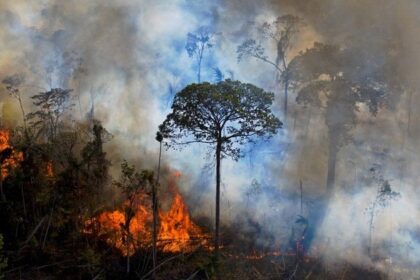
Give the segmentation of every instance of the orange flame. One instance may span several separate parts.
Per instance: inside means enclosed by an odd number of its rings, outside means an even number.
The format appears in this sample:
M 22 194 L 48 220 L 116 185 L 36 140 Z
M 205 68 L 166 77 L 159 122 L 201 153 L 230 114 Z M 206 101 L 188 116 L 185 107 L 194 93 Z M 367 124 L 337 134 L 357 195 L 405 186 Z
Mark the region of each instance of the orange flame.
M 159 212 L 160 228 L 158 235 L 158 239 L 163 246 L 163 252 L 181 252 L 190 246 L 192 238 L 201 238 L 205 236 L 200 228 L 192 222 L 186 206 L 180 194 L 176 192 L 170 210 L 167 212 Z
M 54 176 L 53 166 L 52 161 L 48 161 L 46 167 L 46 176 L 50 178 Z
M 7 149 L 11 149 L 11 153 L 5 158 L 1 164 L 1 179 L 4 180 L 9 174 L 9 170 L 17 167 L 19 163 L 19 162 L 23 160 L 23 154 L 22 152 L 18 152 L 14 150 L 13 149 L 9 143 L 10 135 L 8 130 L 0 130 L 0 153 L 4 153 Z
M 138 198 L 134 216 L 129 225 L 129 235 L 125 228 L 126 216 L 123 210 L 107 211 L 102 213 L 86 222 L 84 232 L 88 234 L 94 234 L 100 237 L 110 245 L 119 250 L 124 256 L 134 254 L 138 248 L 145 248 L 151 245 L 152 237 L 152 211 L 150 206 L 146 207 L 145 205 L 150 205 L 150 198 L 144 194 L 140 194 Z M 171 205 L 168 211 L 158 210 L 159 226 L 157 237 L 157 245 L 162 251 L 174 253 L 184 251 L 189 251 L 200 244 L 203 245 L 207 244 L 206 240 L 208 236 L 192 221 L 187 208 L 181 196 L 176 190 L 175 183 L 173 179 L 169 181 L 171 191 L 174 193 Z M 178 172 L 173 174 L 173 178 L 178 178 L 181 174 Z

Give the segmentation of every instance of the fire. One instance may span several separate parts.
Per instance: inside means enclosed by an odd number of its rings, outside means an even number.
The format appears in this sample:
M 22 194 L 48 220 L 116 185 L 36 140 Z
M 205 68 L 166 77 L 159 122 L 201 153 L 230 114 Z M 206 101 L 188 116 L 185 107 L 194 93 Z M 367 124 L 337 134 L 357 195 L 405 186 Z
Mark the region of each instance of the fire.
M 9 170 L 17 167 L 19 163 L 19 162 L 23 160 L 23 154 L 24 153 L 15 151 L 9 143 L 9 141 L 10 135 L 8 130 L 6 130 L 2 129 L 1 131 L 0 129 L 0 153 L 2 161 L 1 164 L 1 179 L 4 180 L 9 174 Z
M 205 237 L 205 236 L 200 228 L 192 222 L 186 206 L 180 194 L 176 192 L 170 209 L 167 213 L 161 212 L 159 213 L 160 225 L 160 229 L 158 235 L 158 240 L 163 244 L 163 251 L 168 252 L 180 252 L 189 247 L 192 239 Z
M 48 161 L 46 167 L 46 176 L 51 178 L 52 177 L 54 176 L 53 166 L 52 161 Z
M 143 247 L 147 246 L 151 239 L 151 232 L 146 225 L 151 222 L 151 213 L 145 207 L 141 206 L 136 209 L 136 213 L 129 226 L 129 231 L 130 235 L 129 236 L 124 228 L 125 220 L 125 216 L 124 212 L 117 210 L 114 211 L 101 213 L 97 219 L 100 226 L 99 232 L 99 236 L 105 237 L 105 241 L 110 245 L 120 250 L 123 255 L 130 255 L 134 254 L 137 248 Z
M 150 204 L 150 197 L 144 194 L 139 194 L 135 209 L 135 214 L 130 223 L 128 233 L 125 226 L 126 220 L 126 215 L 123 210 L 106 211 L 91 219 L 86 222 L 84 232 L 88 234 L 93 234 L 103 239 L 111 246 L 117 249 L 124 255 L 131 255 L 135 253 L 137 249 L 151 247 L 152 235 L 152 210 Z M 181 196 L 176 190 L 174 179 L 169 181 L 170 189 L 173 193 L 173 197 L 169 211 L 158 210 L 159 221 L 157 239 L 157 246 L 164 252 L 170 252 L 175 253 L 183 251 L 189 251 L 196 246 L 207 244 L 207 237 L 203 230 L 192 221 L 186 205 Z M 173 178 L 178 178 L 181 174 L 178 172 L 173 174 Z

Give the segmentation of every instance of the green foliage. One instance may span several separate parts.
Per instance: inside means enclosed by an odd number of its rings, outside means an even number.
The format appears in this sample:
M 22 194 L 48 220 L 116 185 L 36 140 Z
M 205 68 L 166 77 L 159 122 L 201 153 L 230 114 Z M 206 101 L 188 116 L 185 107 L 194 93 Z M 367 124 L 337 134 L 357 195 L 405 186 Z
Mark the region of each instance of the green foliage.
M 172 107 L 172 111 L 159 128 L 162 135 L 171 142 L 165 143 L 170 146 L 181 144 L 195 143 L 222 144 L 222 153 L 235 159 L 241 157 L 239 145 L 254 141 L 256 137 L 264 137 L 268 138 L 275 134 L 282 124 L 272 113 L 270 108 L 274 98 L 273 93 L 266 92 L 262 89 L 255 86 L 237 81 L 226 80 L 217 84 L 203 83 L 190 85 L 176 94 Z
M 112 136 L 102 127 L 101 122 L 95 121 L 92 128 L 91 133 L 91 138 L 82 149 L 81 153 L 82 181 L 85 185 L 86 189 L 95 195 L 100 196 L 104 185 L 105 185 L 108 180 L 108 169 L 111 163 L 106 159 L 106 154 L 103 150 L 103 144 Z
M 54 89 L 33 96 L 35 110 L 27 115 L 29 120 L 27 129 L 16 128 L 11 131 L 10 143 L 14 150 L 23 153 L 23 159 L 3 182 L 8 201 L 0 205 L 1 221 L 0 230 L 8 241 L 8 251 L 13 252 L 8 256 L 9 266 L 13 268 L 19 260 L 28 256 L 42 254 L 44 258 L 39 263 L 53 263 L 62 259 L 70 259 L 76 261 L 89 261 L 89 266 L 77 270 L 89 270 L 93 278 L 97 273 L 97 262 L 102 253 L 86 251 L 83 256 L 85 246 L 96 251 L 96 241 L 89 244 L 83 232 L 84 223 L 99 209 L 106 206 L 104 201 L 107 197 L 104 188 L 108 182 L 108 172 L 109 162 L 103 149 L 103 143 L 109 139 L 109 135 L 99 122 L 90 123 L 91 127 L 73 122 L 67 114 L 71 108 L 70 95 L 71 90 Z M 34 265 L 34 261 L 28 259 L 28 265 Z
M 152 171 L 146 170 L 142 170 L 141 172 L 137 172 L 134 165 L 130 165 L 127 161 L 124 160 L 121 165 L 121 175 L 120 180 L 112 182 L 114 185 L 122 190 L 123 193 L 128 197 L 132 196 L 140 191 L 148 191 L 148 187 L 153 183 L 153 177 L 154 175 Z
M 121 189 L 122 193 L 126 196 L 127 202 L 124 206 L 125 218 L 125 223 L 123 227 L 127 234 L 130 234 L 129 228 L 131 221 L 135 214 L 135 206 L 139 201 L 139 193 L 150 194 L 151 187 L 154 182 L 154 175 L 152 171 L 146 170 L 142 170 L 141 172 L 137 172 L 134 165 L 130 165 L 127 161 L 124 160 L 121 165 L 121 176 L 119 180 L 113 182 L 114 186 Z

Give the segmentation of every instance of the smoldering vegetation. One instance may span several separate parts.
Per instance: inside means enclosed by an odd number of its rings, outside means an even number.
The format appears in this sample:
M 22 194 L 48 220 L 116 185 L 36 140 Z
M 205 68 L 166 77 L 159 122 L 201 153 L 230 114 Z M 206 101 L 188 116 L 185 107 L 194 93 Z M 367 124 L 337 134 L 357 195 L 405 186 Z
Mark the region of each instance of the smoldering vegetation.
M 393 279 L 415 279 L 419 277 L 420 245 L 419 162 L 418 158 L 420 131 L 418 126 L 420 47 L 420 6 L 416 1 L 364 0 L 345 1 L 303 0 L 255 1 L 250 0 L 184 1 L 30 1 L 19 0 L 0 3 L 0 95 L 2 110 L 1 127 L 10 133 L 10 144 L 19 152 L 37 154 L 25 137 L 25 127 L 32 126 L 27 114 L 40 110 L 31 97 L 55 89 L 73 89 L 59 110 L 64 132 L 77 131 L 73 151 L 77 162 L 84 148 L 95 142 L 95 123 L 104 129 L 100 138 L 101 153 L 106 153 L 106 178 L 90 181 L 103 187 L 87 212 L 93 217 L 102 211 L 113 211 L 128 198 L 112 182 L 121 177 L 120 164 L 125 159 L 139 170 L 157 171 L 159 144 L 155 139 L 158 126 L 170 111 L 174 96 L 188 84 L 202 82 L 216 83 L 228 79 L 249 82 L 275 94 L 274 112 L 284 124 L 278 134 L 268 141 L 257 141 L 242 148 L 243 156 L 238 162 L 225 157 L 222 162 L 221 195 L 222 242 L 225 246 L 225 271 L 233 270 L 231 276 L 267 279 Z M 194 221 L 209 235 L 214 229 L 214 151 L 200 145 L 190 145 L 179 150 L 163 150 L 160 191 L 162 212 L 170 210 L 174 192 L 168 187 L 175 171 L 182 174 L 176 181 L 177 191 L 182 195 Z M 6 277 L 14 277 L 19 270 L 28 271 L 24 264 L 40 245 L 44 251 L 52 231 L 62 232 L 66 226 L 48 229 L 57 208 L 55 195 L 40 188 L 41 197 L 33 197 L 34 208 L 41 200 L 44 204 L 30 222 L 22 222 L 22 226 L 5 228 L 27 218 L 28 210 L 10 218 L 2 230 L 5 242 L 3 253 L 9 260 Z M 161 279 L 187 278 L 198 270 L 197 279 L 211 277 L 211 266 L 205 250 L 177 262 L 187 270 L 177 270 L 175 263 L 160 275 Z M 48 134 L 40 134 L 38 141 L 42 156 L 30 164 L 38 164 L 41 171 L 49 161 L 61 172 L 72 164 L 61 158 L 70 142 L 61 140 L 49 142 Z M 91 266 L 79 275 L 88 278 L 125 275 L 122 257 L 102 258 L 120 268 L 107 275 L 91 251 L 76 252 Z M 14 190 L 14 184 L 22 179 L 17 171 L 3 178 L 6 198 L 22 201 L 23 184 Z M 131 263 L 141 263 L 141 274 L 151 271 L 151 261 L 142 263 L 149 250 L 147 246 L 134 255 Z M 17 249 L 29 246 L 30 242 L 34 243 L 22 262 Z M 199 42 L 204 39 L 202 53 L 187 44 Z M 19 204 L 4 204 L 8 216 Z M 42 183 L 57 184 L 46 176 L 36 177 Z M 110 245 L 100 240 L 100 256 Z M 294 23 L 285 38 L 285 28 L 290 21 Z M 26 174 L 28 165 L 14 167 Z M 75 221 L 80 212 L 69 214 Z M 246 274 L 239 273 L 246 266 Z

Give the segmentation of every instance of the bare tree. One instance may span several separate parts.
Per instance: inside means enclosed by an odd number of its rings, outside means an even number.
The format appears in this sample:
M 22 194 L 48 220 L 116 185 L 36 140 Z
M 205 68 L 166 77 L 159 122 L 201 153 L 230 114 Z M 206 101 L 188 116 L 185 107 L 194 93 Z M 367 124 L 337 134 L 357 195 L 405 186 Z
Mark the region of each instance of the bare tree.
M 69 109 L 74 105 L 70 101 L 70 94 L 72 91 L 72 89 L 67 89 L 55 88 L 48 91 L 39 93 L 31 97 L 34 100 L 33 103 L 38 109 L 37 111 L 27 114 L 26 118 L 31 121 L 32 126 L 38 129 L 38 135 L 43 134 L 47 136 L 51 141 L 53 141 L 58 132 L 59 127 L 62 115 Z
M 400 193 L 393 191 L 390 184 L 388 180 L 385 180 L 382 176 L 378 174 L 374 168 L 369 169 L 373 173 L 374 179 L 379 186 L 374 201 L 366 208 L 366 212 L 369 216 L 369 231 L 368 250 L 368 254 L 371 258 L 372 254 L 374 222 L 374 219 L 378 214 L 381 210 L 389 206 L 390 206 L 391 202 L 397 199 L 401 196 Z
M 200 83 L 201 81 L 201 66 L 205 50 L 210 49 L 215 45 L 212 41 L 215 34 L 211 31 L 210 27 L 206 26 L 201 26 L 193 33 L 187 33 L 187 42 L 185 47 L 187 52 L 190 57 L 196 59 L 197 67 L 197 82 Z
M 284 93 L 283 107 L 285 120 L 287 118 L 288 104 L 288 93 L 290 84 L 289 63 L 288 53 L 292 47 L 296 35 L 304 25 L 303 20 L 299 17 L 288 14 L 279 17 L 275 20 L 271 22 L 265 22 L 260 26 L 258 28 L 259 34 L 267 41 L 274 43 L 276 46 L 276 54 L 274 58 L 270 58 L 267 54 L 261 42 L 258 42 L 254 39 L 247 39 L 237 48 L 238 62 L 242 60 L 245 57 L 252 57 L 269 64 L 269 65 L 273 66 L 276 72 L 276 84 L 282 84 Z
M 12 97 L 18 100 L 18 101 L 20 108 L 25 131 L 26 133 L 27 128 L 27 124 L 25 111 L 23 106 L 21 94 L 19 87 L 23 84 L 24 80 L 24 79 L 23 75 L 15 74 L 13 75 L 5 78 L 2 82 L 6 87 L 7 90 Z

